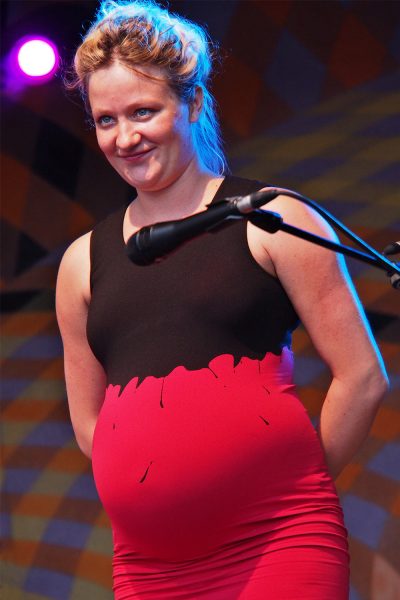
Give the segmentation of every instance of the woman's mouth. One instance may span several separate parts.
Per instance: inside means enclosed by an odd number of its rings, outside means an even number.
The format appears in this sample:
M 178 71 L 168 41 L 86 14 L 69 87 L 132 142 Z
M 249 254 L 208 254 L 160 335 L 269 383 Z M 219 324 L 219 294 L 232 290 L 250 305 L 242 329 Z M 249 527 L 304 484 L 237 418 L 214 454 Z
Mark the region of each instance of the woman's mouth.
M 128 162 L 137 162 L 144 158 L 148 156 L 148 154 L 154 149 L 152 148 L 149 149 L 140 151 L 124 155 L 119 155 L 119 159 L 120 158 Z

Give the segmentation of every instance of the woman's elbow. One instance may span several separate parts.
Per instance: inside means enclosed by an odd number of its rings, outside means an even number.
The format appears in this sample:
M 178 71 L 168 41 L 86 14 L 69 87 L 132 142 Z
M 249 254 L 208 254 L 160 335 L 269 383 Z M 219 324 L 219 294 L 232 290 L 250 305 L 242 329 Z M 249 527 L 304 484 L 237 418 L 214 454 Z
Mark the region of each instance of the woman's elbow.
M 78 446 L 82 453 L 91 461 L 92 455 L 92 451 L 93 435 L 94 427 L 86 427 L 82 429 L 78 427 L 74 427 L 75 438 Z
M 79 438 L 77 435 L 76 438 L 77 444 L 82 453 L 90 460 L 91 460 L 92 456 L 92 446 L 88 441 L 87 439 Z
M 389 380 L 383 365 L 381 364 L 377 364 L 370 368 L 364 375 L 364 388 L 368 397 L 372 403 L 379 406 L 384 399 L 390 388 Z

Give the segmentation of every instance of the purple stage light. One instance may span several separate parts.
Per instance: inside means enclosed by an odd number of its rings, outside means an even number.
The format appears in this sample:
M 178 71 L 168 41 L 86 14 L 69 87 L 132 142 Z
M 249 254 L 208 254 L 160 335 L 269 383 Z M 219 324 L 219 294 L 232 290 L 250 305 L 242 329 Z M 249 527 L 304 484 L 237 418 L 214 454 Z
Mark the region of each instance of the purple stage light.
M 49 40 L 40 36 L 30 36 L 29 38 L 25 38 L 19 42 L 17 49 L 17 63 L 19 68 L 25 77 L 32 78 L 32 82 L 40 83 L 49 80 L 57 69 L 59 60 L 57 49 L 55 45 Z
M 31 34 L 23 37 L 14 44 L 9 53 L 1 63 L 5 73 L 4 84 L 4 93 L 14 96 L 22 94 L 27 87 L 39 85 L 47 82 L 52 79 L 59 66 L 60 60 L 56 46 L 52 41 L 41 35 L 35 35 Z

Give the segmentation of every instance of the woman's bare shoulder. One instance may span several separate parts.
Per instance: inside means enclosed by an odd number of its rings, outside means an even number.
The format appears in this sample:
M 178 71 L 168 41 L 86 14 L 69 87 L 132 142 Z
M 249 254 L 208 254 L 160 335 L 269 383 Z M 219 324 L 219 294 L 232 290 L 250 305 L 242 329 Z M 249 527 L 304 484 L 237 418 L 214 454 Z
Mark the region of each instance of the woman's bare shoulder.
M 72 242 L 65 251 L 60 264 L 57 281 L 57 291 L 62 294 L 64 290 L 68 290 L 69 294 L 74 290 L 83 296 L 87 303 L 90 298 L 90 241 L 92 232 L 89 231 Z
M 89 231 L 76 239 L 68 246 L 62 258 L 62 263 L 64 262 L 70 263 L 80 259 L 84 259 L 88 257 L 90 248 L 90 242 L 92 231 Z

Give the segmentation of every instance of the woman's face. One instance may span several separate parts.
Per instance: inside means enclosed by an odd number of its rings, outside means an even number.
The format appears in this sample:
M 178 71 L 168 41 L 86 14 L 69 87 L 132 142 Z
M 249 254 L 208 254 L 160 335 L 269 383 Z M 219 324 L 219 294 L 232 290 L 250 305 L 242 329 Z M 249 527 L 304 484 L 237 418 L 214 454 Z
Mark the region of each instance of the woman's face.
M 200 107 L 196 99 L 191 108 L 179 100 L 166 81 L 161 69 L 150 66 L 140 66 L 139 72 L 131 70 L 116 61 L 109 67 L 98 70 L 89 77 L 88 96 L 93 117 L 99 146 L 114 169 L 131 185 L 139 190 L 148 191 L 158 191 L 167 187 L 176 181 L 196 158 L 192 140 L 191 124 L 198 119 Z M 158 78 L 151 79 L 145 75 Z

